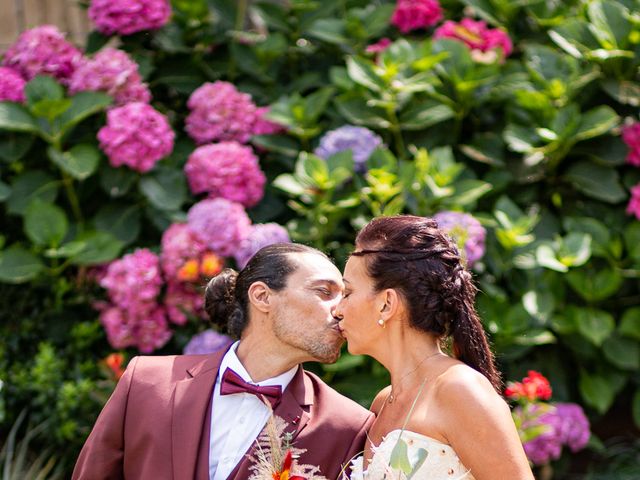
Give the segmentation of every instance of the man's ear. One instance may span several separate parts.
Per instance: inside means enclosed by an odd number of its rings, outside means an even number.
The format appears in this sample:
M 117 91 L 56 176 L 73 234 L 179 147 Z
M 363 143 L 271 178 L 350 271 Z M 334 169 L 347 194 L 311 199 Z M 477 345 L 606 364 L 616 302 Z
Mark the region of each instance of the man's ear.
M 271 290 L 264 282 L 259 281 L 252 283 L 248 290 L 248 299 L 251 305 L 261 312 L 266 313 L 272 308 L 272 302 L 273 298 L 271 294 Z
M 380 293 L 379 300 L 380 304 L 380 318 L 386 321 L 398 316 L 404 309 L 404 305 L 401 297 L 397 290 L 393 289 L 386 289 Z

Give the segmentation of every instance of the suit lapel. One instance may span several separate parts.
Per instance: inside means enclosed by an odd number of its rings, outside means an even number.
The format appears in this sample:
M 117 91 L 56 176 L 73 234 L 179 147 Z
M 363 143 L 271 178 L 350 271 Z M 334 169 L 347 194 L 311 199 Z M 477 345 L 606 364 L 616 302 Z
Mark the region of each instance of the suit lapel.
M 176 382 L 173 397 L 172 424 L 172 454 L 173 478 L 194 478 L 201 437 L 205 427 L 204 422 L 221 361 L 229 347 L 210 355 L 204 360 L 188 370 L 186 379 Z
M 291 433 L 294 441 L 310 420 L 309 406 L 313 404 L 313 386 L 310 379 L 305 374 L 303 368 L 299 367 L 295 375 L 284 392 L 280 401 L 274 410 L 274 414 L 284 419 L 287 423 L 286 432 Z M 255 442 L 248 450 L 243 458 L 238 464 L 227 479 L 244 480 L 249 477 L 249 467 L 253 464 L 247 457 L 253 454 Z

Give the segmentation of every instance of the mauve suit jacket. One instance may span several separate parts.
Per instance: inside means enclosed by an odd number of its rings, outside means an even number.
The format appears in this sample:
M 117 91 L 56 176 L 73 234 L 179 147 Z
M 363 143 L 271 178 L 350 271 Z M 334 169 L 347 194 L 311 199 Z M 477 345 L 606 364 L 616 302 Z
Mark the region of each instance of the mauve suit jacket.
M 148 480 L 208 480 L 208 464 L 212 393 L 222 359 L 227 349 L 223 349 L 215 354 L 133 358 L 98 418 L 79 456 L 72 476 L 73 480 L 127 479 Z M 367 431 L 373 421 L 373 415 L 362 407 L 331 389 L 316 376 L 299 368 L 274 412 L 288 422 L 288 430 L 294 434 L 294 447 L 308 449 L 300 458 L 300 463 L 319 466 L 325 476 L 330 479 L 338 478 L 343 465 L 363 449 Z M 251 463 L 245 455 L 228 478 L 235 480 L 249 479 Z

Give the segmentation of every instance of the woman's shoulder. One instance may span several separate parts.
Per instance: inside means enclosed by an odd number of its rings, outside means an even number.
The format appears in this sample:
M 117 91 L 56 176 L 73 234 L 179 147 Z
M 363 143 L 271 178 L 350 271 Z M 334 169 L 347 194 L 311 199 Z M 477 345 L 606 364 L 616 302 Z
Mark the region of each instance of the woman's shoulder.
M 487 378 L 476 370 L 461 362 L 454 360 L 438 375 L 433 383 L 433 396 L 438 403 L 454 410 L 462 409 L 466 411 L 475 410 L 483 410 L 487 408 L 494 408 L 498 405 L 507 405 Z
M 381 390 L 375 397 L 372 402 L 370 407 L 370 411 L 374 413 L 377 416 L 380 412 L 386 400 L 391 392 L 391 384 Z

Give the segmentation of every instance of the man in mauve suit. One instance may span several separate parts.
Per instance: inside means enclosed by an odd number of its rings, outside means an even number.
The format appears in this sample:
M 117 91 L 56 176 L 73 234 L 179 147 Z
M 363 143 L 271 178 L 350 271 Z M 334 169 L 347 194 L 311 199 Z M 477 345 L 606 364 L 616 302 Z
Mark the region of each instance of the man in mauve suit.
M 302 245 L 289 243 L 271 245 L 260 250 L 239 273 L 227 268 L 208 283 L 205 295 L 205 307 L 213 322 L 225 326 L 231 335 L 241 338 L 215 353 L 206 355 L 142 356 L 133 359 L 101 413 L 79 456 L 73 474 L 73 480 L 125 479 L 156 480 L 166 479 L 243 480 L 251 477 L 252 456 L 257 438 L 271 415 L 270 402 L 274 414 L 285 420 L 295 448 L 306 449 L 297 460 L 300 464 L 316 465 L 328 479 L 336 479 L 352 457 L 363 450 L 367 430 L 374 419 L 372 414 L 354 402 L 340 395 L 299 364 L 306 361 L 336 362 L 343 341 L 333 312 L 342 295 L 343 286 L 340 272 L 323 253 Z

